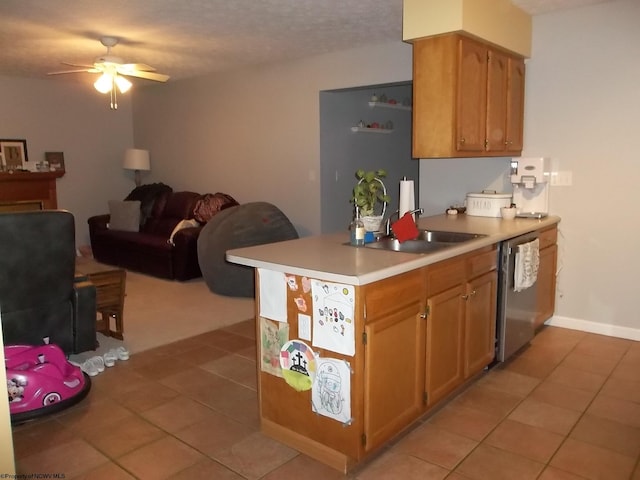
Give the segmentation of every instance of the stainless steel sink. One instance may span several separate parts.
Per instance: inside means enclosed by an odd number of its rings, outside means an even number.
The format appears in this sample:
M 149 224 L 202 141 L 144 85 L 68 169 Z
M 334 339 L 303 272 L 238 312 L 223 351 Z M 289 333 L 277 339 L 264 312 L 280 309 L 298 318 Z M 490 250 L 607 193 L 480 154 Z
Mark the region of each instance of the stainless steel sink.
M 446 243 L 459 243 L 487 236 L 485 235 L 472 233 L 443 231 L 421 230 L 417 240 L 429 242 Z
M 469 241 L 485 236 L 480 234 L 441 231 L 421 230 L 419 236 L 415 239 L 402 242 L 392 237 L 381 237 L 376 241 L 366 244 L 365 247 L 370 248 L 412 253 L 431 253 L 442 249 L 451 247 L 464 242 Z

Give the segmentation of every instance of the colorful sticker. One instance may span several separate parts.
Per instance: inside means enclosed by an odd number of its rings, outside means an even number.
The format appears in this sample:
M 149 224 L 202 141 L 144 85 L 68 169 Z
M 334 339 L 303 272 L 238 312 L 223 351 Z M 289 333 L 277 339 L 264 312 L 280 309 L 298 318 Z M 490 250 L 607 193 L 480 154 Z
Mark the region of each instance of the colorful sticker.
M 308 293 L 311 289 L 311 282 L 309 278 L 305 276 L 305 277 L 302 278 L 302 283 L 303 291 L 304 293 Z
M 303 313 L 307 311 L 307 305 L 305 300 L 302 296 L 300 297 L 295 297 L 294 301 L 299 311 Z
M 286 279 L 287 285 L 291 291 L 298 291 L 298 284 L 295 275 L 286 275 Z
M 305 391 L 311 389 L 315 377 L 316 365 L 315 354 L 311 348 L 303 342 L 298 340 L 291 340 L 283 345 L 280 351 L 280 364 L 285 381 L 297 391 Z

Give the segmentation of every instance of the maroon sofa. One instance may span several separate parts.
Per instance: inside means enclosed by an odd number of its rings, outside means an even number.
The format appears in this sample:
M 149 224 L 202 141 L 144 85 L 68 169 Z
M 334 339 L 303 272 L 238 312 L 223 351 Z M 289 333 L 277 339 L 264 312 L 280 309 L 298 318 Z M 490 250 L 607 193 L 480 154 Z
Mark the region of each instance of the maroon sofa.
M 202 276 L 198 261 L 197 240 L 204 223 L 195 227 L 184 228 L 175 233 L 171 243 L 169 240 L 175 227 L 181 220 L 197 218 L 206 222 L 198 213 L 207 210 L 207 200 L 215 196 L 210 194 L 204 195 L 189 191 L 173 192 L 170 187 L 160 184 L 153 185 L 163 185 L 161 189 L 155 188 L 151 193 L 142 186 L 131 192 L 125 200 L 136 198 L 136 192 L 141 193 L 136 199 L 142 200 L 139 231 L 126 231 L 109 228 L 110 215 L 106 214 L 90 217 L 88 221 L 92 252 L 95 259 L 100 262 L 162 278 L 183 281 Z M 227 195 L 218 193 L 214 195 L 224 197 L 223 202 L 217 197 L 216 205 L 220 210 L 239 204 Z

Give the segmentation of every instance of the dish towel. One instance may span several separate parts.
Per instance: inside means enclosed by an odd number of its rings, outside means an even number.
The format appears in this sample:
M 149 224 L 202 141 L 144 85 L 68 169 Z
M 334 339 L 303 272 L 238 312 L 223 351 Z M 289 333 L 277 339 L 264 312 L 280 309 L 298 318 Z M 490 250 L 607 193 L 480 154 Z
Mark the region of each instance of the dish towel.
M 396 238 L 401 243 L 407 240 L 411 240 L 417 238 L 419 234 L 415 221 L 411 213 L 407 212 L 397 221 L 391 225 L 391 229 Z
M 539 265 L 539 240 L 537 239 L 530 242 L 518 245 L 515 258 L 514 281 L 514 291 L 519 292 L 531 287 L 536 282 Z

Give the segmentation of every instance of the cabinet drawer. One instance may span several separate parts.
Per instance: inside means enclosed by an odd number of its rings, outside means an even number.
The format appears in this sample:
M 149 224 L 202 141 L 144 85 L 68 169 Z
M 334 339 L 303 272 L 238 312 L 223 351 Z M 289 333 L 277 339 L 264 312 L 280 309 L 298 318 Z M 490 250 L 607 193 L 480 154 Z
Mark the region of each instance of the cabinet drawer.
M 470 279 L 491 271 L 497 268 L 497 263 L 498 259 L 496 247 L 492 247 L 492 249 L 483 253 L 476 254 L 467 260 L 467 277 Z
M 464 282 L 464 260 L 447 260 L 428 267 L 427 274 L 427 288 L 430 296 L 449 289 Z
M 412 304 L 419 303 L 425 294 L 424 285 L 424 269 L 419 269 L 407 273 L 367 285 L 363 288 L 366 313 L 367 317 L 367 323 L 386 316 L 390 313 L 398 310 Z
M 541 231 L 539 235 L 539 248 L 542 249 L 546 248 L 557 243 L 557 227 L 554 227 Z

